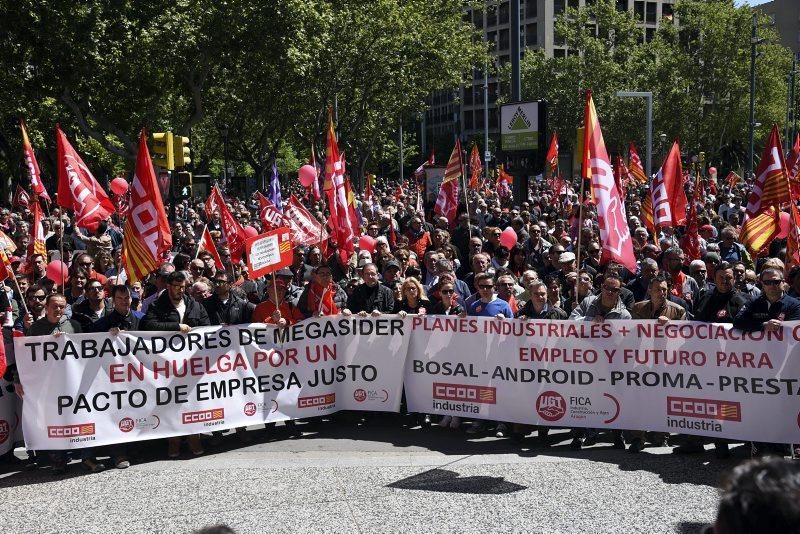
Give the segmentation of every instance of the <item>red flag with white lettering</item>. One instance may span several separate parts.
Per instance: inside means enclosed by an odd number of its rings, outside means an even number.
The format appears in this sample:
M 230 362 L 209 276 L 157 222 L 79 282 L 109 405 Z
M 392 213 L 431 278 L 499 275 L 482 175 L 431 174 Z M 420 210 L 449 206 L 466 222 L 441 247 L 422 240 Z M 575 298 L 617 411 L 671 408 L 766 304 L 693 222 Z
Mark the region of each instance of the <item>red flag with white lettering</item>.
M 671 227 L 682 226 L 686 224 L 686 212 L 688 203 L 684 189 L 684 180 L 680 156 L 680 150 L 677 140 L 673 144 L 663 165 L 650 184 L 653 204 L 655 227 Z
M 289 227 L 292 235 L 292 240 L 295 245 L 315 245 L 321 242 L 326 242 L 329 236 L 322 223 L 316 220 L 293 194 L 288 201 L 284 206 L 284 211 L 283 215 L 285 224 Z
M 48 204 L 52 201 L 43 185 L 41 178 L 41 174 L 36 157 L 28 136 L 25 121 L 21 119 L 20 125 L 23 141 L 23 149 L 25 157 L 25 161 L 31 183 L 32 190 L 35 195 L 40 197 L 45 200 Z
M 260 192 L 258 192 L 257 195 L 259 203 L 259 218 L 265 231 L 273 230 L 280 227 L 285 226 L 284 216 L 271 201 Z
M 100 222 L 108 219 L 115 209 L 108 196 L 96 180 L 86 165 L 68 141 L 57 123 L 55 130 L 57 142 L 58 190 L 58 206 L 75 211 L 75 224 L 80 227 L 95 231 Z
M 216 268 L 219 270 L 225 270 L 225 267 L 206 224 L 198 244 L 198 253 L 205 251 L 211 254 L 214 260 Z

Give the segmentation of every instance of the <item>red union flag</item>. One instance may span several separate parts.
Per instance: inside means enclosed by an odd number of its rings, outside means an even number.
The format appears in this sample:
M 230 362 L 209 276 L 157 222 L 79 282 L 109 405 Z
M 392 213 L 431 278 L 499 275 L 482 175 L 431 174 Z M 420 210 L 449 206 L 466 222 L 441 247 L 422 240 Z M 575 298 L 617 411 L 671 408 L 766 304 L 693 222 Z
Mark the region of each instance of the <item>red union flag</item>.
M 249 276 L 255 279 L 291 265 L 293 260 L 293 246 L 289 227 L 280 227 L 269 232 L 248 238 L 246 242 L 246 247 Z
M 257 193 L 259 204 L 259 218 L 263 226 L 265 231 L 275 229 L 285 225 L 284 216 L 271 201 L 260 192 Z
M 59 125 L 56 125 L 57 153 L 57 160 L 59 180 L 58 185 L 58 205 L 64 208 L 75 210 L 75 224 L 80 227 L 95 231 L 100 222 L 108 219 L 115 210 L 113 204 L 93 176 L 88 168 L 66 138 Z
M 131 284 L 135 283 L 157 268 L 165 252 L 172 248 L 172 238 L 170 228 L 147 145 L 147 135 L 143 128 L 140 134 L 139 148 L 137 156 L 136 169 L 130 189 L 130 208 L 124 229 L 122 249 L 122 260 Z
M 441 217 L 446 217 L 451 226 L 455 220 L 457 209 L 459 186 L 459 180 L 462 175 L 462 162 L 460 138 L 454 147 L 447 165 L 443 181 L 435 205 L 434 210 L 435 214 Z
M 41 173 L 36 159 L 34 150 L 30 142 L 27 132 L 25 121 L 21 119 L 20 125 L 23 141 L 23 147 L 25 162 L 31 182 L 32 190 L 35 195 L 42 198 L 50 204 L 51 200 L 41 181 Z
M 628 168 L 631 178 L 640 184 L 644 184 L 647 183 L 648 179 L 643 168 L 642 162 L 635 145 L 632 141 L 629 146 L 629 159 L 630 163 Z
M 686 224 L 686 210 L 688 204 L 683 185 L 684 181 L 680 157 L 680 150 L 677 140 L 672 146 L 663 165 L 651 183 L 650 189 L 653 203 L 654 223 L 657 228 L 682 226 Z
M 790 202 L 790 195 L 787 174 L 777 125 L 774 125 L 755 173 L 756 178 L 748 200 L 746 211 L 747 217 L 753 217 L 774 206 L 778 206 Z
M 208 220 L 213 220 L 214 213 L 219 212 L 219 204 L 224 204 L 224 202 L 217 186 L 218 185 L 214 185 L 211 193 L 205 203 L 204 207 Z
M 551 174 L 555 174 L 558 166 L 559 148 L 558 137 L 555 131 L 552 136 L 550 145 L 545 157 L 547 163 Z
M 30 196 L 18 183 L 12 200 L 12 205 L 16 207 L 30 208 L 30 204 L 31 200 Z
M 591 188 L 594 202 L 597 206 L 598 224 L 600 231 L 602 246 L 601 265 L 614 260 L 632 272 L 636 272 L 637 264 L 623 203 L 614 181 L 613 173 L 598 118 L 590 91 L 587 91 L 584 118 L 585 130 L 583 162 L 585 166 L 583 176 L 591 178 Z
M 37 198 L 31 203 L 31 208 L 33 219 L 31 227 L 27 255 L 29 261 L 36 254 L 47 257 L 47 250 L 45 242 L 45 237 L 42 222 L 44 215 L 41 207 Z
M 290 229 L 292 240 L 295 245 L 302 245 L 311 246 L 327 240 L 329 236 L 325 230 L 322 223 L 318 222 L 299 201 L 294 195 L 291 195 L 284 207 L 283 217 L 286 224 Z
M 219 207 L 221 218 L 221 224 L 226 240 L 232 262 L 240 262 L 245 249 L 245 243 L 246 235 L 242 226 L 232 214 L 225 203 L 220 203 Z
M 208 252 L 214 260 L 216 268 L 219 270 L 225 270 L 225 267 L 218 252 L 207 226 L 206 224 L 198 244 L 198 250 L 197 254 L 204 251 Z
M 786 162 L 786 167 L 790 184 L 792 198 L 800 198 L 800 134 L 798 134 Z

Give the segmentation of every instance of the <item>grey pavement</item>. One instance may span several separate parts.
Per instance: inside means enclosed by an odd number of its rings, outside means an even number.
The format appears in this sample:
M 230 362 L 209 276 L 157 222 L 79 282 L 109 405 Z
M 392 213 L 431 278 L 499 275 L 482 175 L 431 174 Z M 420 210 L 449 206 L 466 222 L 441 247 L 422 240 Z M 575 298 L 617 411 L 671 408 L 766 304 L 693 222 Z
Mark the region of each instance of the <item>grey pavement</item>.
M 329 422 L 300 425 L 306 432 L 302 439 L 289 439 L 284 429 L 252 429 L 253 444 L 243 445 L 236 436 L 225 436 L 220 448 L 211 447 L 206 436 L 206 456 L 167 461 L 163 442 L 140 445 L 142 458 L 128 469 L 88 474 L 75 462 L 63 477 L 54 476 L 48 468 L 23 470 L 18 466 L 0 467 L 0 532 L 186 532 L 222 522 L 240 533 L 277 532 L 468 532 L 615 533 L 619 532 L 694 533 L 713 519 L 718 497 L 716 487 L 722 474 L 744 458 L 744 450 L 736 450 L 734 459 L 719 462 L 710 454 L 686 457 L 672 455 L 669 448 L 649 448 L 637 455 L 612 449 L 608 442 L 579 451 L 568 450 L 566 434 L 556 434 L 554 441 L 564 441 L 547 449 L 537 448 L 530 439 L 520 442 L 486 436 L 474 438 L 455 431 L 392 426 L 345 427 Z

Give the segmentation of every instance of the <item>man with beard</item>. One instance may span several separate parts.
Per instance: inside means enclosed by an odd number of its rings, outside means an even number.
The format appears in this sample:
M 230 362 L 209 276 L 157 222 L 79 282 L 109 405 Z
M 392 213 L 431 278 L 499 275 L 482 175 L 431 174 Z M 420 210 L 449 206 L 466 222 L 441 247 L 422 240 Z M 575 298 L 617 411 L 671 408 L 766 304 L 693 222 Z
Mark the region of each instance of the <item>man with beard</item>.
M 233 325 L 250 323 L 255 305 L 231 293 L 231 276 L 225 271 L 216 271 L 212 279 L 213 285 L 213 294 L 202 301 L 212 325 Z
M 106 301 L 103 286 L 98 280 L 89 280 L 86 285 L 85 299 L 72 308 L 72 318 L 78 321 L 81 325 L 82 330 L 86 332 L 92 331 L 92 325 L 110 312 L 110 304 Z

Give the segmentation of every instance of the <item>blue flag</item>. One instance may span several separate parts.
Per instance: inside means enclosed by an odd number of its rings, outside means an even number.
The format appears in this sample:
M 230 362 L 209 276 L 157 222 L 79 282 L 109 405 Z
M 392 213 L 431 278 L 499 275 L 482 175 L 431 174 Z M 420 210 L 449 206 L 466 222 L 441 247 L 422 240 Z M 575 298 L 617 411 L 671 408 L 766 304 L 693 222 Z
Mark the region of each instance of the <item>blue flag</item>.
M 283 212 L 282 202 L 279 179 L 277 167 L 275 163 L 273 162 L 271 179 L 268 191 L 268 197 L 281 213 Z

